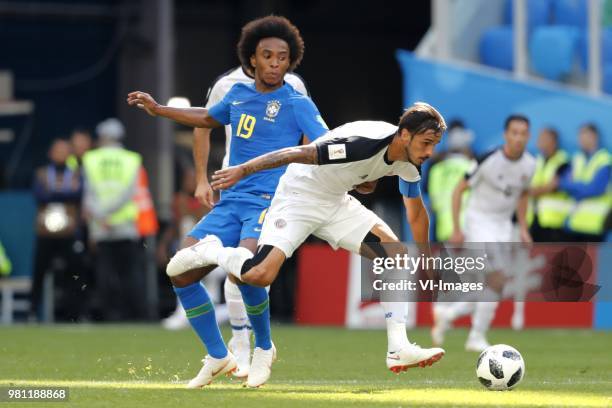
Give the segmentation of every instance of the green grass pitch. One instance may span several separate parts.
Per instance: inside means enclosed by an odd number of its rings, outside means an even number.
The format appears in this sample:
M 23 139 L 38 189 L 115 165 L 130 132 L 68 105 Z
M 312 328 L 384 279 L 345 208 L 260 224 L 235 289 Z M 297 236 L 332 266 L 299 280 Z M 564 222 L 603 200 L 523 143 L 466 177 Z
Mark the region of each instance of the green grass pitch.
M 450 332 L 446 346 L 447 355 L 432 367 L 411 369 L 397 376 L 385 368 L 386 334 L 381 330 L 354 330 L 283 326 L 273 326 L 273 334 L 280 358 L 273 367 L 273 379 L 265 386 L 256 390 L 242 388 L 241 383 L 225 377 L 201 390 L 185 390 L 183 384 L 199 370 L 203 351 L 192 331 L 168 332 L 154 326 L 136 325 L 104 326 L 76 326 L 19 326 L 0 329 L 0 386 L 65 386 L 70 388 L 70 401 L 51 404 L 29 403 L 0 403 L 0 407 L 50 406 L 115 407 L 222 407 L 229 406 L 264 407 L 307 406 L 324 407 L 421 406 L 464 407 L 487 406 L 505 407 L 566 406 L 612 407 L 612 358 L 610 352 L 612 333 L 586 330 L 528 330 L 521 332 L 493 329 L 489 339 L 494 343 L 507 343 L 519 349 L 526 360 L 526 376 L 517 389 L 509 392 L 486 391 L 475 378 L 476 354 L 462 351 L 467 331 L 460 329 Z M 420 329 L 409 332 L 411 340 L 427 347 L 430 342 L 428 331 Z

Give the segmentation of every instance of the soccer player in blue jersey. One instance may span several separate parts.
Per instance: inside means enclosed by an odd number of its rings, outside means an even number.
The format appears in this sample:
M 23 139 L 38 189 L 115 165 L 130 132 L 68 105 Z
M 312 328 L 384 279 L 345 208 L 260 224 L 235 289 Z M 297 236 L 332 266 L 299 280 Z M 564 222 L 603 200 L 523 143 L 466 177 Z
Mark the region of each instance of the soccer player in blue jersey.
M 191 127 L 212 128 L 231 123 L 233 131 L 230 152 L 230 165 L 234 166 L 280 148 L 299 145 L 303 135 L 310 140 L 314 140 L 329 131 L 313 102 L 282 80 L 286 72 L 295 68 L 302 59 L 304 44 L 298 30 L 285 17 L 269 16 L 251 22 L 244 26 L 238 46 L 238 54 L 244 68 L 254 73 L 255 84 L 236 84 L 218 104 L 210 108 L 173 108 L 160 105 L 147 93 L 138 91 L 128 94 L 128 103 L 145 110 L 152 116 L 161 116 Z M 195 249 L 207 241 L 207 236 L 220 238 L 224 246 L 248 248 L 254 254 L 264 217 L 285 168 L 279 167 L 245 178 L 222 194 L 221 199 L 209 214 L 198 223 L 183 243 L 183 248 L 169 262 L 167 272 L 192 326 L 208 350 L 202 370 L 188 384 L 189 389 L 207 385 L 217 376 L 230 372 L 236 368 L 236 359 L 227 349 L 219 330 L 210 298 L 200 280 L 215 267 L 198 268 L 199 257 Z M 269 307 L 268 294 L 264 288 L 241 284 L 240 288 L 255 337 L 255 348 L 247 381 L 248 387 L 258 387 L 268 380 L 276 352 L 270 338 Z

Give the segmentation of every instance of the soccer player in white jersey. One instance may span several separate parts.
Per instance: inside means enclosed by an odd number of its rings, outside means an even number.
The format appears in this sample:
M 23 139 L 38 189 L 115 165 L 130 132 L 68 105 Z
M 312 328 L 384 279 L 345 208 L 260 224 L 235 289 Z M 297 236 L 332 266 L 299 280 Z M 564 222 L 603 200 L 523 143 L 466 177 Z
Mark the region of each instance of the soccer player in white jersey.
M 237 362 L 237 368 L 233 375 L 240 378 L 248 376 L 250 361 L 250 342 L 248 318 L 240 290 L 235 283 L 226 278 L 224 282 L 224 291 L 230 323 L 232 330 L 232 337 L 228 343 L 228 349 L 235 355 Z M 213 192 L 208 180 L 208 161 L 210 149 L 210 139 L 211 129 L 205 128 L 194 128 L 194 136 L 192 148 L 196 172 L 197 185 L 194 195 L 202 205 L 210 210 L 213 206 Z M 239 66 L 228 71 L 219 76 L 208 90 L 206 99 L 205 108 L 209 109 L 222 101 L 231 88 L 237 83 L 252 84 L 254 80 L 252 73 L 246 72 L 243 66 Z M 189 323 L 184 310 L 177 300 L 177 309 L 169 318 L 165 319 L 165 327 L 188 327 Z M 287 73 L 283 79 L 297 91 L 308 96 L 308 92 L 303 79 L 295 73 Z M 222 168 L 228 167 L 231 140 L 233 135 L 231 124 L 224 126 L 226 138 L 225 153 L 222 163 Z M 219 282 L 214 271 L 204 278 L 211 293 L 219 292 L 211 283 Z
M 219 239 L 211 235 L 204 238 L 196 248 L 185 255 L 191 257 L 190 261 L 202 265 L 220 265 L 235 279 L 257 286 L 268 286 L 275 279 L 285 259 L 291 256 L 310 234 L 325 240 L 334 248 L 340 247 L 367 257 L 373 257 L 383 249 L 381 243 L 398 243 L 398 239 L 386 223 L 348 194 L 356 185 L 374 181 L 384 176 L 398 175 L 409 222 L 416 242 L 428 246 L 429 218 L 420 195 L 418 166 L 431 156 L 446 127 L 444 119 L 433 107 L 424 103 L 416 103 L 403 114 L 397 126 L 384 122 L 364 121 L 348 123 L 331 131 L 311 144 L 278 150 L 258 157 L 240 165 L 220 170 L 213 175 L 213 189 L 227 189 L 244 177 L 259 171 L 277 167 L 291 163 L 282 177 L 263 225 L 256 255 L 242 248 L 223 247 Z M 396 373 L 411 367 L 430 365 L 442 358 L 444 350 L 440 348 L 425 349 L 409 342 L 406 332 L 406 302 L 381 302 L 385 312 L 388 339 L 387 368 Z
M 501 243 L 513 241 L 513 215 L 516 211 L 520 232 L 521 242 L 531 242 L 526 216 L 528 197 L 528 191 L 535 168 L 535 158 L 525 150 L 530 134 L 528 117 L 514 114 L 506 119 L 504 127 L 504 145 L 481 158 L 478 164 L 455 189 L 453 195 L 453 218 L 454 230 L 450 242 L 456 244 L 467 242 L 485 243 L 485 247 L 492 258 L 491 263 L 501 274 L 503 266 L 507 264 L 509 247 L 503 247 Z M 472 317 L 472 326 L 465 346 L 466 350 L 480 352 L 489 346 L 486 334 L 494 317 L 498 302 L 494 301 L 481 301 L 479 302 L 458 302 L 438 305 L 435 310 L 432 332 L 432 340 L 435 345 L 441 345 L 446 331 L 457 317 L 471 313 Z M 468 188 L 471 192 L 466 206 L 464 230 L 460 228 L 461 197 Z M 488 298 L 492 300 L 499 298 L 497 294 L 489 288 Z

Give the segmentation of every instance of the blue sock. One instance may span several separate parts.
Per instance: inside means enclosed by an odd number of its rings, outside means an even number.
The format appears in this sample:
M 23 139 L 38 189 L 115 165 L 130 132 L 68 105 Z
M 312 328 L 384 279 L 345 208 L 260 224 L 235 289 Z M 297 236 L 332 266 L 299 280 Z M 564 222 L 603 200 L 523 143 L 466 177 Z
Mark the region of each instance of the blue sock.
M 226 356 L 228 352 L 222 337 L 217 323 L 213 304 L 204 286 L 198 282 L 182 288 L 174 287 L 174 290 L 178 297 L 184 309 L 192 327 L 200 338 L 206 347 L 209 355 L 214 358 L 222 358 Z
M 255 338 L 255 347 L 259 347 L 265 350 L 270 349 L 272 345 L 271 340 L 270 314 L 268 293 L 265 288 L 257 287 L 243 284 L 238 286 L 242 295 Z

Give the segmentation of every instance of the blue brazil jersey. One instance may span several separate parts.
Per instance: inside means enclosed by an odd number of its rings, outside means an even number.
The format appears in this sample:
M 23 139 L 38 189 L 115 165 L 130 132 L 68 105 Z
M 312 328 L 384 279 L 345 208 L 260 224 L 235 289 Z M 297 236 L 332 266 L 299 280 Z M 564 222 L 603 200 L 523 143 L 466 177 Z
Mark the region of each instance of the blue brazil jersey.
M 303 133 L 312 141 L 327 133 L 328 129 L 317 108 L 310 98 L 298 92 L 290 85 L 286 83 L 277 90 L 267 93 L 258 92 L 253 84 L 238 83 L 232 87 L 223 100 L 209 109 L 208 114 L 223 125 L 231 124 L 232 132 L 229 166 L 238 165 L 261 155 L 283 148 L 299 145 Z M 234 186 L 227 190 L 229 192 L 273 195 L 280 179 L 286 170 L 286 166 L 277 168 L 260 171 L 244 178 Z

